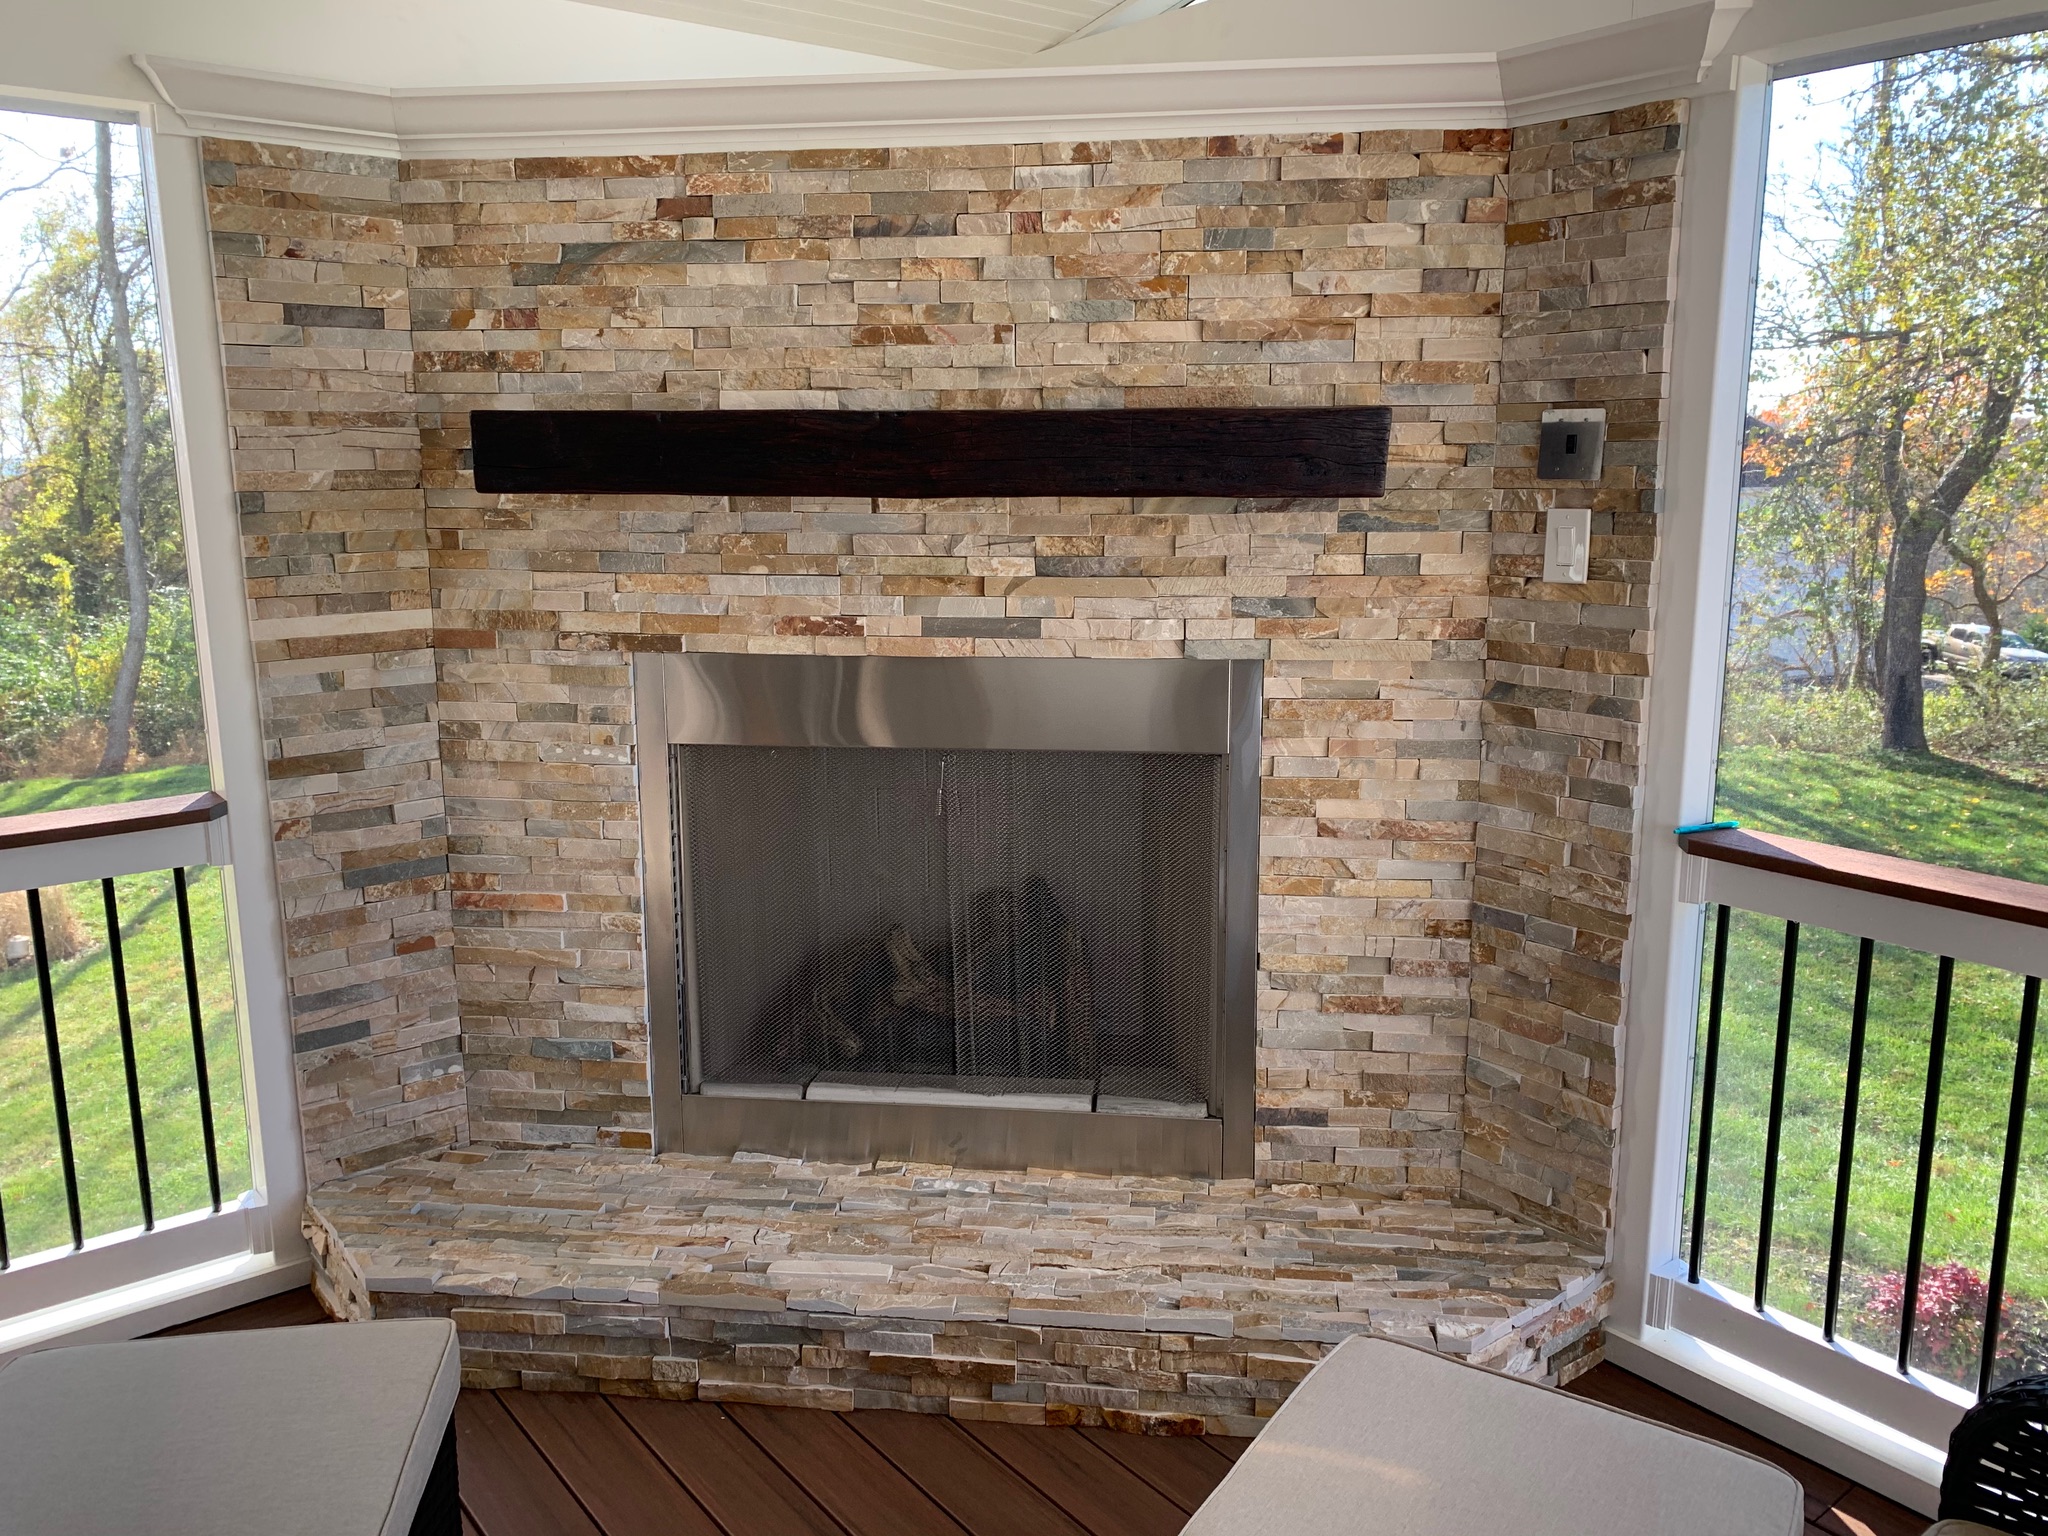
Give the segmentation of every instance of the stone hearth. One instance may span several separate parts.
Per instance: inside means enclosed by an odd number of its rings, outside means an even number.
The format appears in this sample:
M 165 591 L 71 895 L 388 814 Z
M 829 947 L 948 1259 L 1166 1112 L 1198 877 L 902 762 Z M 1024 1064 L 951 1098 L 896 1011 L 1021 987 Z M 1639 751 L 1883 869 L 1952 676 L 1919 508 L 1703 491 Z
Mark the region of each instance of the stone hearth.
M 601 1391 L 834 1408 L 892 1408 L 1030 1423 L 1101 1423 L 1159 1433 L 1252 1433 L 1328 1348 L 1355 1332 L 1400 1338 L 1514 1373 L 1562 1381 L 1593 1360 L 1608 1288 L 1599 1259 L 1530 1223 L 1472 1203 L 1340 1198 L 1312 1187 L 1052 1173 L 980 1173 L 904 1164 L 869 1166 L 620 1153 L 468 1150 L 415 1158 L 319 1188 L 308 1219 L 320 1291 L 347 1317 L 449 1315 L 463 1334 L 465 1381 L 474 1386 Z

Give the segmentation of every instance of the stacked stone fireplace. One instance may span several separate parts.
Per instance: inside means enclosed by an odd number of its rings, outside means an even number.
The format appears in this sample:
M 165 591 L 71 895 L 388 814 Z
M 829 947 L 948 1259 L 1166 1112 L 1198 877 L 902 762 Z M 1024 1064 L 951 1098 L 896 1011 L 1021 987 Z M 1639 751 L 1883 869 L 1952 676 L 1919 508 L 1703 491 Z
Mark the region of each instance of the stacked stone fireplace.
M 1241 661 L 747 656 L 642 656 L 635 664 L 654 1104 L 664 1149 L 871 1161 L 880 1156 L 928 1163 L 1218 1177 L 1251 1173 L 1259 668 Z
M 1681 104 L 1658 103 L 1545 125 L 1082 143 L 404 161 L 223 141 L 206 150 L 252 621 L 262 688 L 320 1285 L 344 1312 L 453 1314 L 473 1381 L 1247 1431 L 1335 1339 L 1368 1328 L 1551 1377 L 1596 1358 L 1614 1136 Z M 653 975 L 684 930 L 642 910 L 646 746 L 635 715 L 635 668 L 694 657 L 1250 666 L 1260 678 L 1255 959 L 1245 1049 L 1246 1166 L 1018 1156 L 996 1169 L 914 1147 L 865 1159 L 784 1139 L 690 1151 L 687 1114 L 865 1108 L 805 1098 L 705 1098 L 719 1058 L 688 1067 L 682 997 L 661 1017 Z M 1387 404 L 1396 417 L 1388 495 L 1375 501 L 487 496 L 468 473 L 469 411 L 520 407 L 985 409 Z M 960 1001 L 924 1008 L 980 964 L 972 927 L 882 923 L 860 963 L 865 1000 L 831 1004 L 842 1042 L 887 1006 L 952 1025 L 951 1075 L 1057 1081 L 1070 1107 L 1015 1111 L 1229 1139 L 1231 1081 L 1112 1094 L 1163 1112 L 1103 1113 L 1100 1039 L 1087 1112 L 1076 1105 L 1103 962 L 1068 959 L 1082 915 L 1048 875 L 1049 902 L 1022 871 L 963 892 L 1027 939 L 1045 1061 L 962 1074 Z M 1540 581 L 1550 491 L 1533 478 L 1538 418 L 1558 404 L 1608 411 L 1606 478 L 1568 498 L 1595 506 L 1591 583 L 1564 589 Z M 812 996 L 795 959 L 761 983 Z

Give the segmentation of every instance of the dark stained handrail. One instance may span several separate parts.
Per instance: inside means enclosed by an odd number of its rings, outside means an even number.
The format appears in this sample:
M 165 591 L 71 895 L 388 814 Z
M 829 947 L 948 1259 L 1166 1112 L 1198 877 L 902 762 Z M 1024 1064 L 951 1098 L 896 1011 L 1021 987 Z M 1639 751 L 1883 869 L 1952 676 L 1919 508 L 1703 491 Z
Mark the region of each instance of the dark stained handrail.
M 1730 829 L 1682 833 L 1678 840 L 1687 854 L 1835 886 L 2048 929 L 2048 885 L 1984 874 L 1772 834 Z
M 212 789 L 205 792 L 0 818 L 0 851 L 42 846 L 86 839 L 207 823 L 227 815 L 227 801 Z

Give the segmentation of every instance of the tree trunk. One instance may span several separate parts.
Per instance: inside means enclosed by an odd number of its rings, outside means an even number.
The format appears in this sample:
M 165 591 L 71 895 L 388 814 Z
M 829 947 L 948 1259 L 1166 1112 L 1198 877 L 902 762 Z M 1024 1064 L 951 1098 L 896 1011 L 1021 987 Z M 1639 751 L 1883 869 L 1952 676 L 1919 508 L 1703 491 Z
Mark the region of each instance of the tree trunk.
M 1923 665 L 1920 637 L 1926 604 L 1926 572 L 1930 554 L 1945 525 L 1926 505 L 1916 508 L 1896 532 L 1887 573 L 1878 642 L 1881 743 L 1886 749 L 1916 752 L 1928 751 L 1924 720 Z
M 2003 642 L 2002 617 L 2003 600 L 1992 590 L 1989 569 L 1989 556 L 1958 549 L 1952 542 L 1949 546 L 1951 555 L 1968 571 L 1974 600 L 1984 618 L 1988 631 L 1986 647 L 1981 665 L 1988 676 L 1996 678 Z
M 99 273 L 110 304 L 112 338 L 125 408 L 118 474 L 118 506 L 128 607 L 127 632 L 109 707 L 105 748 L 96 771 L 101 776 L 124 770 L 130 750 L 134 712 L 148 636 L 150 585 L 141 527 L 140 472 L 144 441 L 144 392 L 128 301 L 127 280 L 120 263 L 113 201 L 111 135 L 108 123 L 96 124 L 96 194 Z
M 1920 635 L 1925 613 L 1927 563 L 1936 542 L 1946 534 L 1962 504 L 1995 463 L 2007 434 L 2017 396 L 2017 385 L 2007 381 L 1988 382 L 1973 437 L 1948 466 L 1931 493 L 1898 516 L 1887 572 L 1877 650 L 1882 747 L 1892 750 L 1926 752 Z M 1887 478 L 1897 487 L 1904 487 L 1902 430 L 1888 446 Z M 1895 495 L 1894 506 L 1907 506 L 1902 489 Z

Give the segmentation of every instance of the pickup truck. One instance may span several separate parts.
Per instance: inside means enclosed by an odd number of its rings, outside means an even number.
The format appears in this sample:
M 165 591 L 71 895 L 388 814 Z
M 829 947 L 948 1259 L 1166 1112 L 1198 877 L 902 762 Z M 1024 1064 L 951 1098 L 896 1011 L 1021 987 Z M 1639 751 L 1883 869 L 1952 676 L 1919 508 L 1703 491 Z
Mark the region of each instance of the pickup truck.
M 1942 632 L 1923 632 L 1922 647 L 1931 664 L 1945 664 L 1951 671 L 1976 670 L 1984 664 L 1990 633 L 1988 626 L 1981 623 L 1953 624 Z M 2008 677 L 2048 677 L 2048 653 L 2030 646 L 2024 638 L 2009 629 L 2002 633 L 1998 662 L 2001 673 Z

